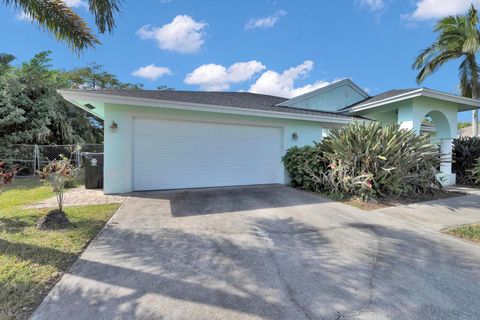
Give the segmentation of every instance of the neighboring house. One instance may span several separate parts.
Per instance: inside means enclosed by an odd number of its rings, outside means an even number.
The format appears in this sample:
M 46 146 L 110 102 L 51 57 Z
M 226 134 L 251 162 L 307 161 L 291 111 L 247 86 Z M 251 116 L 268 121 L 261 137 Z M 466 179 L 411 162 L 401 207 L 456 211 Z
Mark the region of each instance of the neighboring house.
M 469 127 L 465 127 L 458 130 L 458 136 L 461 137 L 472 137 L 473 135 L 473 130 L 472 126 L 467 126 Z
M 343 126 L 353 121 L 368 118 L 378 121 L 400 123 L 402 127 L 420 132 L 423 119 L 428 115 L 435 126 L 436 137 L 442 141 L 442 151 L 446 151 L 456 133 L 457 112 L 480 107 L 479 101 L 423 88 L 403 90 L 394 90 L 372 97 L 350 80 L 346 79 L 291 99 L 243 92 L 211 92 L 124 90 L 115 91 L 61 90 L 62 97 L 79 107 L 105 120 L 104 190 L 107 194 L 147 190 L 287 183 L 288 177 L 280 159 L 290 147 L 307 145 L 322 139 L 329 129 Z M 441 168 L 443 183 L 450 184 L 455 183 L 455 176 L 451 172 L 451 147 Z

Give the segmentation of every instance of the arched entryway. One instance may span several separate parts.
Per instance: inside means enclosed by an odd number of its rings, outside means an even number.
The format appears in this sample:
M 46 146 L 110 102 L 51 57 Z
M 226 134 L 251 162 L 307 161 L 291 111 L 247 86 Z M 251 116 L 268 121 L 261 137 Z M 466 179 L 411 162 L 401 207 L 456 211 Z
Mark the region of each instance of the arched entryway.
M 441 160 L 439 180 L 442 182 L 448 182 L 445 180 L 451 180 L 452 168 L 452 143 L 456 133 L 455 127 L 452 127 L 451 120 L 450 121 L 446 114 L 439 110 L 430 110 L 424 117 L 429 120 L 433 128 L 431 135 L 432 143 L 439 145 L 439 149 L 441 154 Z M 451 184 L 451 182 L 447 184 Z

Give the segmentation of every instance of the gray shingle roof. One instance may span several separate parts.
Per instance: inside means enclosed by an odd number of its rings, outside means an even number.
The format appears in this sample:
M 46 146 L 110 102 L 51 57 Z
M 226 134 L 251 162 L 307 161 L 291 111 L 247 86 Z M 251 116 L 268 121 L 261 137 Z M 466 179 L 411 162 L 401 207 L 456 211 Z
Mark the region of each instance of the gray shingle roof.
M 140 90 L 63 90 L 68 92 L 69 91 L 86 93 L 90 92 L 96 95 L 101 94 L 103 95 L 128 97 L 168 101 L 191 103 L 248 109 L 270 111 L 319 116 L 326 116 L 342 118 L 355 118 L 341 113 L 318 111 L 314 110 L 280 106 L 276 105 L 289 99 L 286 98 L 268 95 L 243 92 L 220 92 L 198 91 Z
M 386 99 L 403 94 L 417 90 L 419 89 L 417 88 L 410 88 L 408 89 L 396 89 L 390 90 L 385 92 L 368 98 L 356 103 L 341 109 L 339 110 L 342 111 L 347 111 L 355 107 L 359 107 L 366 104 L 379 101 Z

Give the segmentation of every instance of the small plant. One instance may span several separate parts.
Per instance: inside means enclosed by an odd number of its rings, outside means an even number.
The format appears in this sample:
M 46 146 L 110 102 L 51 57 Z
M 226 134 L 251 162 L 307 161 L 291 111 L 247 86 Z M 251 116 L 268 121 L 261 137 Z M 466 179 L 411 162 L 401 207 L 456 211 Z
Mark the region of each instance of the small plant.
M 52 188 L 55 193 L 58 205 L 58 209 L 51 211 L 37 223 L 37 227 L 41 229 L 64 227 L 68 225 L 69 221 L 64 211 L 63 212 L 64 206 L 66 182 L 76 178 L 78 174 L 78 169 L 73 165 L 71 160 L 63 156 L 62 156 L 60 160 L 54 160 L 49 162 L 42 170 L 38 172 L 41 179 L 43 179 L 49 182 Z
M 6 188 L 8 184 L 12 183 L 18 170 L 18 166 L 14 166 L 9 168 L 5 162 L 0 162 L 0 196 Z

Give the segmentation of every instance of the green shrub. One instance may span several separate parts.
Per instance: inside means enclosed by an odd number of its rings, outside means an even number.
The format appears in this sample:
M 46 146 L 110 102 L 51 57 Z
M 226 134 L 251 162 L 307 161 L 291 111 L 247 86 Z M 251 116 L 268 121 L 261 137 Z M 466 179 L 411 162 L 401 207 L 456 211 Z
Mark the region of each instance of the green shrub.
M 457 183 L 470 185 L 474 184 L 474 179 L 472 175 L 472 171 L 478 158 L 480 158 L 480 138 L 476 137 L 462 137 L 453 140 L 453 170 L 456 175 Z
M 321 172 L 325 171 L 327 163 L 323 160 L 317 146 L 306 146 L 304 147 L 296 147 L 290 148 L 282 159 L 291 179 L 291 185 L 294 187 L 300 187 L 305 190 L 310 191 L 321 191 L 320 186 L 314 179 L 310 172 L 311 171 L 317 175 Z
M 429 193 L 442 188 L 435 178 L 440 161 L 440 155 L 437 147 L 431 144 L 429 136 L 425 135 L 416 135 L 413 131 L 401 130 L 398 125 L 389 125 L 383 126 L 376 122 L 365 123 L 361 122 L 356 122 L 339 129 L 333 129 L 328 137 L 314 147 L 315 153 L 312 157 L 323 163 L 328 164 L 324 170 L 318 170 L 307 163 L 303 170 L 309 179 L 295 177 L 295 181 L 308 181 L 312 180 L 318 190 L 341 194 L 347 197 L 360 197 L 364 199 L 374 197 L 397 196 L 406 196 L 421 193 Z M 296 170 L 296 174 L 302 174 L 300 170 Z

